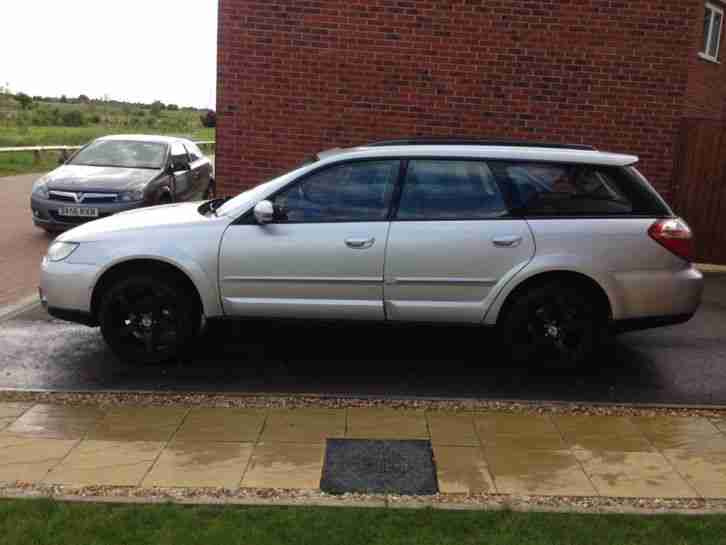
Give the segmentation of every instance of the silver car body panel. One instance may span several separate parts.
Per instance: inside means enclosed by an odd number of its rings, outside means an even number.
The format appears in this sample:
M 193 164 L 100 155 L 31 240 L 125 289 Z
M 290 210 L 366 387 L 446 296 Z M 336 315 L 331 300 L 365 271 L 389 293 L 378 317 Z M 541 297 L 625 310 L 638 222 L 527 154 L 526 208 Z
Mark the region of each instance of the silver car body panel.
M 339 319 L 346 318 L 384 320 L 383 303 L 383 273 L 385 252 L 389 222 L 362 222 L 358 223 L 314 223 L 251 225 L 233 225 L 225 232 L 220 249 L 220 289 L 225 312 L 232 315 L 286 318 L 290 317 Z M 366 248 L 351 248 L 345 241 L 357 240 L 370 241 Z
M 606 293 L 615 320 L 693 314 L 699 305 L 703 279 L 696 269 L 652 240 L 646 232 L 656 218 L 599 218 L 459 221 L 279 224 L 260 225 L 236 222 L 258 203 L 310 171 L 338 161 L 375 157 L 472 157 L 584 163 L 623 166 L 636 162 L 637 157 L 578 150 L 483 146 L 394 146 L 332 151 L 312 165 L 307 165 L 244 193 L 224 204 L 215 215 L 200 215 L 197 204 L 189 203 L 133 210 L 82 225 L 61 235 L 57 240 L 81 243 L 78 249 L 62 263 L 43 262 L 41 286 L 50 306 L 85 312 L 90 311 L 92 293 L 101 276 L 116 265 L 136 259 L 158 260 L 179 268 L 196 285 L 206 317 L 235 316 L 427 321 L 495 324 L 508 295 L 521 283 L 544 273 L 567 271 L 588 276 Z
M 396 221 L 392 223 L 386 255 L 384 292 L 387 318 L 397 321 L 454 322 L 481 322 L 498 284 L 505 278 L 509 278 L 524 267 L 534 255 L 535 247 L 532 235 L 525 221 L 492 219 L 467 221 Z M 512 240 L 510 246 L 496 246 L 498 240 Z

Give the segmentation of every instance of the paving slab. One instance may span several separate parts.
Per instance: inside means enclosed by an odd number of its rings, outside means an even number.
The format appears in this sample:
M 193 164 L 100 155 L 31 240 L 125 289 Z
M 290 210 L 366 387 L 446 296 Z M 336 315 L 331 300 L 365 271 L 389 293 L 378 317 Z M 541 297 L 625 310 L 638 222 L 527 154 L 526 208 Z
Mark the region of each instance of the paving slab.
M 174 437 L 178 441 L 247 442 L 255 442 L 259 439 L 266 417 L 266 411 L 257 409 L 213 408 L 194 408 L 189 413 Z
M 726 498 L 726 450 L 697 451 L 681 449 L 663 451 L 665 456 L 678 472 L 702 497 L 711 499 L 718 498 Z
M 493 446 L 485 449 L 485 455 L 497 490 L 500 494 L 558 496 L 596 496 L 597 492 L 586 475 L 578 461 L 569 450 L 559 450 L 527 449 Z
M 590 450 L 619 451 L 647 451 L 654 449 L 646 437 L 630 418 L 621 416 L 564 415 L 555 415 L 553 420 L 560 431 L 567 446 L 571 448 Z
M 474 494 L 495 493 L 496 489 L 483 453 L 480 447 L 443 446 L 434 444 L 433 448 L 440 492 L 448 494 Z
M 364 439 L 430 439 L 425 412 L 423 411 L 416 411 L 375 408 L 349 408 L 348 413 L 348 419 L 346 437 Z
M 550 417 L 542 415 L 522 415 L 491 412 L 493 413 L 482 413 L 474 415 L 474 422 L 477 433 L 482 444 L 486 446 L 496 446 L 504 448 L 528 450 L 536 449 L 555 450 L 564 449 L 565 445 L 560 432 Z
M 186 441 L 173 441 L 163 452 L 141 484 L 146 487 L 213 487 L 231 489 L 238 488 L 252 453 L 253 444 L 247 443 Z
M 599 493 L 605 496 L 643 498 L 677 498 L 700 497 L 697 491 L 684 480 L 660 452 L 597 452 L 574 450 L 575 455 L 583 466 L 586 473 Z
M 428 412 L 426 416 L 432 444 L 443 446 L 472 446 L 477 447 L 481 444 L 475 429 L 473 417 L 472 413 L 458 413 Z
M 105 412 L 97 407 L 82 406 L 78 407 L 48 404 L 36 404 L 25 412 L 10 425 L 4 429 L 4 433 L 40 438 L 63 439 L 81 439 L 91 430 L 102 417 Z
M 112 409 L 101 419 L 97 421 L 95 427 L 91 429 L 87 435 L 87 439 L 111 441 L 168 441 L 178 429 L 189 410 L 183 407 L 117 407 Z
M 242 479 L 241 486 L 251 488 L 310 489 L 318 489 L 322 472 L 324 453 L 324 442 L 294 444 L 286 443 L 261 443 L 256 446 L 252 454 L 249 466 Z
M 268 413 L 264 428 L 261 435 L 260 440 L 264 442 L 310 442 L 323 443 L 328 437 L 343 437 L 345 433 L 346 415 L 345 410 L 329 409 L 296 409 L 292 410 L 282 409 L 272 409 Z
M 44 481 L 50 484 L 59 484 L 77 486 L 90 486 L 94 485 L 111 486 L 138 486 L 150 469 L 164 447 L 164 442 L 101 441 L 97 440 L 85 440 L 72 450 L 70 454 L 45 477 Z
M 677 417 L 662 416 L 658 417 L 632 417 L 633 421 L 648 439 L 654 447 L 660 450 L 671 449 L 687 449 L 691 450 L 712 449 L 721 450 L 726 449 L 726 437 L 712 421 L 702 417 Z
M 8 435 L 0 435 L 0 482 L 12 482 L 16 481 L 35 482 L 42 480 L 53 467 L 57 466 L 70 451 L 78 444 L 78 440 L 65 440 L 23 437 Z

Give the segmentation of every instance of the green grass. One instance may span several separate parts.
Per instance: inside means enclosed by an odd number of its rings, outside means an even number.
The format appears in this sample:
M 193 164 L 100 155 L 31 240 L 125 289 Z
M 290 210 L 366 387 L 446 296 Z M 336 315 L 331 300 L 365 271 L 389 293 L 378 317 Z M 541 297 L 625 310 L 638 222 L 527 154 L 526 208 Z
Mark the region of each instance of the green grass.
M 22 174 L 46 172 L 58 167 L 58 153 L 41 153 L 37 159 L 35 157 L 33 153 L 0 153 L 0 177 Z
M 498 512 L 451 512 L 431 510 L 394 510 L 338 508 L 188 507 L 169 505 L 123 506 L 59 503 L 48 500 L 8 500 L 0 503 L 0 540 L 4 545 L 29 544 L 37 545 L 186 544 L 214 545 L 235 544 L 266 545 L 273 544 L 356 545 L 434 544 L 543 545 L 547 544 L 636 545 L 723 544 L 726 534 L 726 516 L 657 516 L 591 515 Z

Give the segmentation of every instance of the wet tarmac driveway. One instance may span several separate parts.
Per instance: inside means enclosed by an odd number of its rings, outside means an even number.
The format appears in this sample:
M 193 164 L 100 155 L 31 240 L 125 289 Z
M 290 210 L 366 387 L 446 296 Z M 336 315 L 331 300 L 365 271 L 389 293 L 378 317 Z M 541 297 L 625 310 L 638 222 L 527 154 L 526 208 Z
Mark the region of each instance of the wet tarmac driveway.
M 163 365 L 139 366 L 118 362 L 104 345 L 99 330 L 52 320 L 39 308 L 0 324 L 0 388 L 79 390 L 140 390 L 302 393 L 349 395 L 451 397 L 701 404 L 726 404 L 726 275 L 708 275 L 704 303 L 696 318 L 680 326 L 620 335 L 612 355 L 576 371 L 553 371 L 535 363 L 514 367 L 497 353 L 494 335 L 476 328 L 387 327 L 383 326 L 298 326 L 244 322 L 229 322 L 215 325 L 185 360 Z

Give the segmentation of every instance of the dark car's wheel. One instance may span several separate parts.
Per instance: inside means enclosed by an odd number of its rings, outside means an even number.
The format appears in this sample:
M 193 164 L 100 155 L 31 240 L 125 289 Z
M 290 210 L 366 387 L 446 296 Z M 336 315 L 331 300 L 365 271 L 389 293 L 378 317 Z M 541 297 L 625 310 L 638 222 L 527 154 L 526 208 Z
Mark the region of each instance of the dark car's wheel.
M 519 363 L 538 362 L 560 367 L 573 367 L 583 363 L 595 354 L 597 348 L 606 335 L 607 318 L 588 290 L 556 283 L 551 283 L 534 287 L 519 295 L 508 308 L 500 324 L 503 342 L 505 342 L 513 360 Z
M 204 199 L 205 200 L 207 200 L 212 199 L 216 197 L 216 184 L 214 179 L 210 179 L 209 185 L 208 186 L 205 192 Z
M 118 281 L 109 287 L 102 297 L 100 305 L 99 320 L 104 338 L 116 355 L 126 361 L 142 363 L 154 363 L 168 360 L 177 354 L 183 346 L 192 341 L 197 331 L 201 313 L 195 304 L 193 297 L 183 288 L 171 281 L 152 275 L 136 275 Z

